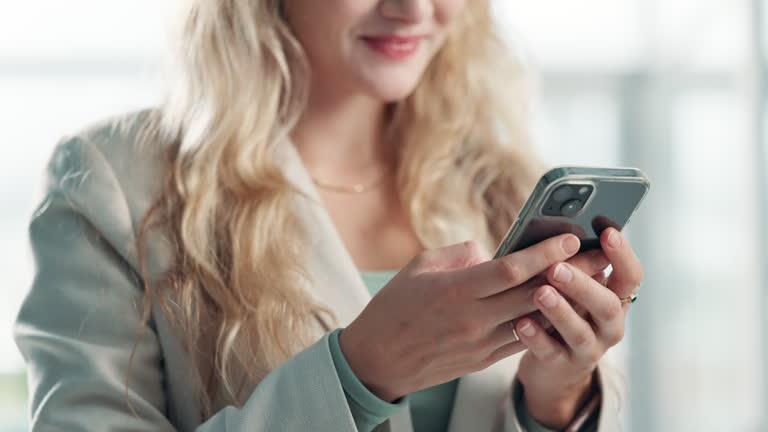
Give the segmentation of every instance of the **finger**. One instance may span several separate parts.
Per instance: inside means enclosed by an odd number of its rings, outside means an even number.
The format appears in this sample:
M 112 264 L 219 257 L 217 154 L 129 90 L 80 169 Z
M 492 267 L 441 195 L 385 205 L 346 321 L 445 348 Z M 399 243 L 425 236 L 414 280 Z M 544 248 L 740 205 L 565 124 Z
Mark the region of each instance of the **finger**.
M 593 279 L 601 285 L 606 286 L 607 286 L 607 282 L 608 278 L 605 272 L 601 272 L 597 274 L 592 276 Z
M 554 267 L 548 274 L 548 281 L 561 293 L 569 297 L 573 302 L 586 310 L 597 325 L 600 337 L 605 339 L 611 346 L 623 338 L 624 318 L 624 312 L 621 302 L 616 294 L 598 283 L 593 278 L 577 269 L 565 263 L 561 263 Z M 580 317 L 584 316 L 576 312 Z M 546 312 L 542 312 L 547 316 Z
M 523 318 L 527 318 L 532 320 L 539 324 L 541 327 L 550 332 L 554 332 L 555 330 L 549 320 L 538 310 L 534 312 L 516 320 L 513 320 L 516 322 L 522 320 Z
M 534 294 L 538 288 L 547 283 L 546 276 L 537 279 L 536 283 L 527 283 L 518 287 L 504 291 L 493 296 L 478 300 L 482 306 L 481 313 L 488 317 L 490 324 L 495 325 L 500 325 L 506 322 L 516 322 L 526 317 L 537 321 L 540 325 L 546 329 L 552 328 L 552 324 L 539 312 L 539 308 L 534 301 Z M 578 304 L 572 304 L 579 315 L 586 318 L 588 314 L 585 308 Z
M 643 269 L 641 264 L 626 238 L 617 230 L 612 228 L 608 228 L 602 232 L 600 237 L 601 245 L 607 257 L 611 263 L 613 270 L 609 278 L 607 286 L 620 297 L 625 297 L 635 292 L 639 286 L 643 276 Z
M 537 306 L 537 310 L 527 315 L 511 320 L 516 322 L 524 318 L 529 318 L 535 321 L 546 330 L 551 333 L 556 333 L 556 331 L 547 318 L 539 311 Z M 576 312 L 583 318 L 588 321 L 590 320 L 590 313 L 582 306 L 580 304 L 569 301 Z M 605 285 L 606 276 L 604 272 L 600 272 L 592 278 L 596 280 L 602 285 Z M 537 286 L 537 287 L 547 283 L 546 276 L 542 277 L 543 282 Z
M 593 250 L 581 253 L 565 261 L 571 265 L 581 270 L 585 273 L 592 275 L 597 275 L 604 274 L 604 271 L 610 263 L 604 253 L 598 249 Z M 534 289 L 548 282 L 545 272 L 530 279 L 523 284 L 518 286 L 518 288 L 529 288 Z M 495 295 L 497 296 L 505 292 Z M 493 298 L 493 296 L 487 298 Z
M 526 347 L 522 342 L 518 341 L 509 343 L 500 347 L 494 351 L 488 356 L 484 362 L 485 367 L 489 366 L 505 358 L 523 351 Z
M 591 354 L 595 352 L 595 348 L 598 338 L 590 324 L 580 316 L 576 312 L 571 306 L 557 291 L 554 287 L 546 285 L 538 290 L 535 296 L 537 304 L 541 307 L 541 312 L 549 320 L 568 346 L 569 350 L 578 357 L 594 360 Z
M 543 328 L 548 331 L 555 331 L 552 325 L 544 315 L 538 310 L 538 305 L 537 310 L 531 313 L 520 316 L 520 317 L 509 320 L 510 323 L 516 327 L 519 322 L 525 319 L 529 319 L 534 321 L 540 325 Z
M 481 306 L 480 313 L 488 317 L 489 323 L 493 325 L 504 325 L 509 322 L 534 312 L 538 310 L 538 306 L 533 302 L 533 293 L 540 284 L 536 285 L 527 283 L 522 286 L 507 290 L 489 297 L 484 298 L 477 300 Z
M 488 315 L 495 318 L 492 324 L 497 324 L 518 319 L 538 309 L 533 300 L 533 292 L 542 285 L 547 283 L 547 277 L 545 273 L 533 278 L 521 285 L 482 299 L 488 302 Z M 602 275 L 604 270 L 610 263 L 601 250 L 593 250 L 576 255 L 566 262 L 588 274 Z M 541 314 L 531 315 L 532 319 L 536 319 L 545 329 L 552 326 Z M 574 305 L 577 311 L 581 316 L 586 317 L 586 310 L 578 305 Z
M 544 271 L 554 264 L 565 260 L 571 257 L 578 251 L 580 244 L 579 238 L 572 234 L 566 234 L 550 238 L 520 251 L 492 260 L 468 267 L 446 272 L 444 276 L 449 279 L 447 284 L 464 287 L 471 298 L 483 298 L 491 296 L 512 287 L 518 286 Z
M 550 335 L 537 323 L 529 319 L 524 319 L 519 322 L 517 326 L 517 331 L 521 339 L 520 340 L 537 359 L 546 362 L 554 362 L 561 358 L 567 358 L 568 354 L 564 346 L 558 342 Z
M 566 262 L 591 276 L 602 273 L 610 264 L 610 262 L 603 251 L 598 249 L 597 249 L 586 252 L 580 253 L 566 261 Z
M 495 327 L 488 339 L 486 350 L 487 352 L 491 353 L 499 348 L 514 342 L 518 342 L 520 338 L 515 327 L 512 322 L 505 322 Z

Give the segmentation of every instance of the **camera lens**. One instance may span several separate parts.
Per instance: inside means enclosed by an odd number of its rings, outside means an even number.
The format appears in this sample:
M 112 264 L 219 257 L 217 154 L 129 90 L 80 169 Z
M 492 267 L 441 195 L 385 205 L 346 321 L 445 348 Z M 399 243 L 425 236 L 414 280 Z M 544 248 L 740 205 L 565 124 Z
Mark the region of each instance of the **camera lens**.
M 553 193 L 553 199 L 558 202 L 562 202 L 566 200 L 571 197 L 572 193 L 573 192 L 571 187 L 569 186 L 563 186 L 559 188 Z
M 563 216 L 569 217 L 574 215 L 580 211 L 583 205 L 581 201 L 577 200 L 570 200 L 564 204 L 561 208 L 561 212 Z

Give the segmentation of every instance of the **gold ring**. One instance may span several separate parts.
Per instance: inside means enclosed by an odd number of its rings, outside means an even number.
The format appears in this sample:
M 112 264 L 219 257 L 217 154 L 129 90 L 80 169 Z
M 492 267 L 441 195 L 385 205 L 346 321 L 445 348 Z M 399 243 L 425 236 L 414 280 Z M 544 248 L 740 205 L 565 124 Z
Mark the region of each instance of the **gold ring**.
M 516 326 L 517 322 L 514 320 L 510 320 L 507 324 L 511 327 L 513 336 L 514 336 L 514 340 L 512 340 L 512 342 L 516 342 L 520 340 L 520 338 L 516 330 Z
M 622 305 L 630 303 L 634 303 L 637 300 L 638 296 L 637 294 L 631 294 L 631 295 L 620 299 Z

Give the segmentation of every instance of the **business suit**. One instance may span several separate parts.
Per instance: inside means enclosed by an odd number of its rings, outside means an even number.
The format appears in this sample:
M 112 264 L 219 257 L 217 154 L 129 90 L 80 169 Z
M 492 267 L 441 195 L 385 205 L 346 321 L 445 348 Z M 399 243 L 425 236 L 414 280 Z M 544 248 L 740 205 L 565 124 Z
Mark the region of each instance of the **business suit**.
M 46 194 L 29 227 L 36 266 L 36 278 L 19 314 L 15 331 L 17 343 L 28 364 L 33 430 L 236 431 L 271 430 L 355 431 L 355 426 L 329 352 L 328 335 L 332 325 L 317 317 L 317 342 L 270 373 L 259 383 L 250 383 L 251 395 L 243 407 L 215 406 L 214 415 L 203 423 L 195 391 L 190 385 L 188 360 L 180 342 L 155 304 L 149 327 L 139 342 L 133 362 L 129 391 L 124 390 L 127 365 L 139 325 L 143 292 L 138 276 L 135 238 L 139 224 L 160 188 L 162 173 L 156 149 L 135 149 L 135 131 L 147 112 L 124 116 L 124 127 L 108 121 L 61 141 L 48 165 Z M 296 199 L 296 209 L 309 233 L 304 262 L 314 282 L 305 287 L 308 294 L 332 309 L 342 326 L 348 325 L 363 309 L 370 297 L 294 147 L 288 143 L 281 148 L 282 165 L 291 180 L 314 200 Z M 510 393 L 521 390 L 514 378 L 521 353 L 460 379 L 448 431 L 520 431 Z M 598 431 L 618 430 L 623 385 L 618 373 L 602 362 L 597 373 L 604 393 Z M 148 244 L 148 268 L 151 279 L 159 276 L 171 263 L 170 245 L 160 236 L 152 236 Z M 409 410 L 402 410 L 376 429 L 397 432 L 411 432 Z M 451 243 L 468 239 L 471 235 L 456 225 Z M 134 416 L 126 401 L 127 396 L 138 416 Z

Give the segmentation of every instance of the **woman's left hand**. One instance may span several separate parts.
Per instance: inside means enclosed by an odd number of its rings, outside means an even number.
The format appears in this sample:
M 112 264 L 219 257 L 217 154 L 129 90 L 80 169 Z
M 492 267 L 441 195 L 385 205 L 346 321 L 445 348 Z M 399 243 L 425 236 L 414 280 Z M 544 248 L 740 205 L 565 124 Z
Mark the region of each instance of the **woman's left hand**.
M 628 242 L 617 230 L 610 228 L 603 232 L 600 238 L 603 251 L 614 269 L 608 277 L 591 277 L 577 268 L 564 263 L 555 264 L 547 273 L 547 279 L 551 285 L 543 285 L 534 294 L 535 301 L 543 315 L 550 321 L 557 332 L 551 335 L 535 321 L 527 318 L 517 323 L 516 330 L 521 340 L 528 348 L 519 366 L 518 377 L 523 386 L 528 412 L 543 425 L 557 430 L 565 427 L 589 394 L 594 382 L 597 364 L 608 349 L 623 339 L 625 327 L 625 317 L 630 303 L 622 304 L 620 299 L 632 295 L 639 288 L 643 275 L 642 266 Z M 570 303 L 587 312 L 586 318 L 579 314 Z

